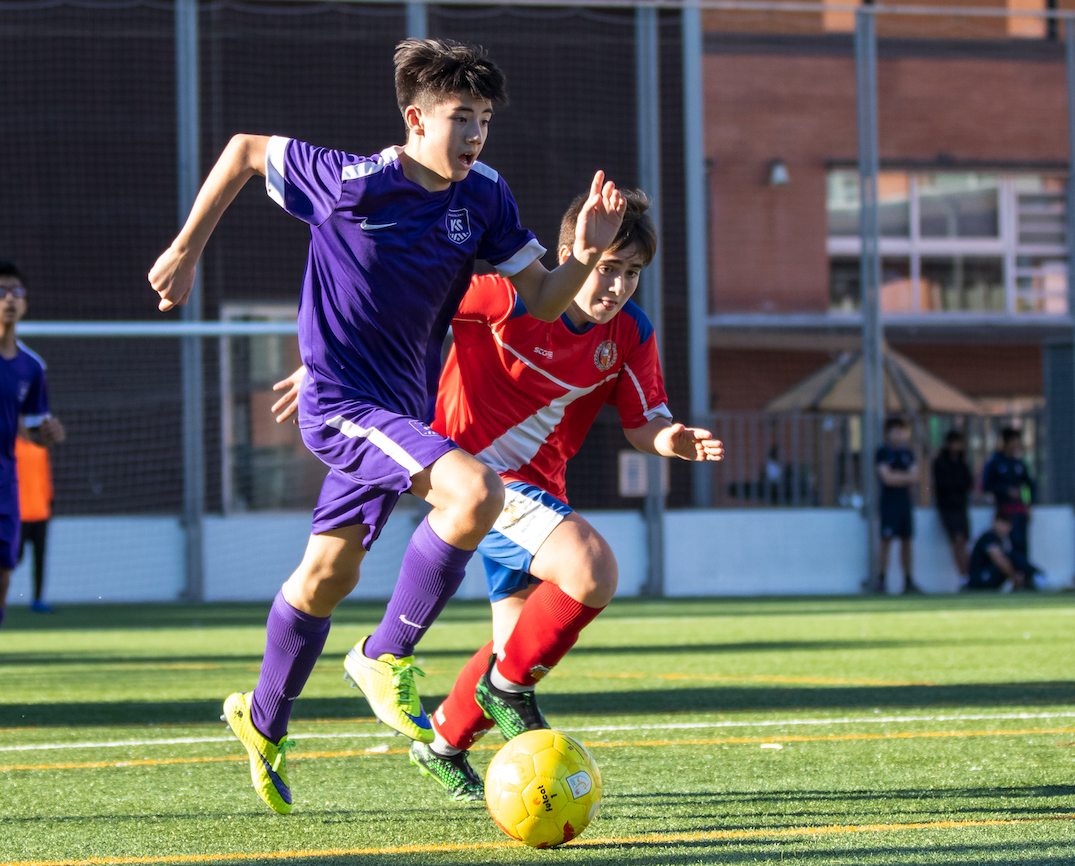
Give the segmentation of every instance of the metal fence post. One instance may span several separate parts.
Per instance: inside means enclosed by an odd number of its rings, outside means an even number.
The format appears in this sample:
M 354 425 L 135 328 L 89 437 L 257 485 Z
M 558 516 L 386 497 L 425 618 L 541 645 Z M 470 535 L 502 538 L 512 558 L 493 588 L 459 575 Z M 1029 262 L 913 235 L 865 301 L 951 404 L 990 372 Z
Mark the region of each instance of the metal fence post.
M 661 194 L 660 183 L 660 120 L 658 14 L 656 8 L 638 8 L 635 12 L 636 78 L 636 113 L 640 186 L 652 200 L 651 213 L 660 233 Z M 642 590 L 645 595 L 660 596 L 664 591 L 664 513 L 665 503 L 662 474 L 662 458 L 647 454 L 646 463 L 647 492 L 644 507 L 648 544 L 648 565 L 647 580 Z M 640 283 L 642 306 L 653 325 L 658 347 L 662 345 L 662 284 L 661 257 L 659 248 L 650 265 L 643 271 Z
M 1075 324 L 1075 19 L 1068 17 L 1065 21 L 1065 44 L 1067 100 L 1068 150 L 1069 157 L 1066 203 L 1066 239 L 1068 263 L 1068 313 Z M 1069 457 L 1064 460 L 1052 459 L 1053 466 L 1075 467 L 1075 442 L 1070 439 L 1062 446 Z M 1060 443 L 1056 438 L 1052 438 L 1049 445 L 1055 454 Z M 1072 337 L 1072 362 L 1075 367 L 1075 328 Z M 1063 490 L 1072 489 L 1069 483 L 1063 485 Z M 1053 486 L 1056 490 L 1059 482 L 1054 479 Z M 1070 397 L 1075 405 L 1075 392 Z M 1075 369 L 1073 369 L 1073 383 L 1075 383 Z M 1075 408 L 1071 412 L 1075 415 Z
M 203 347 L 200 336 L 181 337 L 183 413 L 182 429 L 183 451 L 183 527 L 185 539 L 186 581 L 183 597 L 188 601 L 201 601 L 204 595 L 203 552 L 203 522 L 205 496 Z M 175 21 L 178 215 L 180 226 L 185 221 L 199 189 L 200 174 L 199 121 L 199 36 L 197 0 L 175 0 Z M 203 319 L 200 270 L 187 303 L 181 310 L 182 320 L 191 322 Z
M 428 38 L 428 10 L 426 2 L 406 2 L 406 33 L 409 38 L 424 39 Z
M 684 159 L 684 194 L 686 209 L 686 261 L 688 305 L 688 350 L 690 399 L 689 408 L 691 425 L 708 428 L 712 422 L 710 415 L 708 328 L 709 301 L 708 290 L 707 198 L 704 141 L 704 97 L 703 38 L 700 8 L 696 0 L 688 0 L 681 10 Z M 713 466 L 704 462 L 692 464 L 692 504 L 696 507 L 711 507 Z
M 880 313 L 880 268 L 877 188 L 879 166 L 877 116 L 876 45 L 875 19 L 870 6 L 856 11 L 855 43 L 861 248 L 860 268 L 864 394 L 861 464 L 863 488 L 863 510 L 867 535 L 866 582 L 873 581 L 883 564 L 879 562 L 879 542 L 876 528 L 878 517 L 879 481 L 873 467 L 874 455 L 879 444 L 884 402 L 882 356 L 883 337 Z

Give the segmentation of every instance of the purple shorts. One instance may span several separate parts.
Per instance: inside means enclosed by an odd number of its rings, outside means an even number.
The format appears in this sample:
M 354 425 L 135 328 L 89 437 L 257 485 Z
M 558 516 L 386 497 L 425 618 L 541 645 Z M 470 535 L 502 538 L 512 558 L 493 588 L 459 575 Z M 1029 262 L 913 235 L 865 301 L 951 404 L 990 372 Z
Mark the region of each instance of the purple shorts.
M 312 426 L 299 425 L 304 443 L 329 469 L 313 513 L 312 533 L 317 534 L 329 530 L 359 524 L 371 527 L 362 545 L 368 550 L 378 536 L 401 495 L 411 487 L 412 477 L 458 446 L 415 418 L 394 413 L 378 406 L 355 403 L 335 415 L 326 414 L 322 421 Z
M 0 569 L 12 570 L 17 566 L 19 544 L 20 522 L 18 515 L 0 515 Z

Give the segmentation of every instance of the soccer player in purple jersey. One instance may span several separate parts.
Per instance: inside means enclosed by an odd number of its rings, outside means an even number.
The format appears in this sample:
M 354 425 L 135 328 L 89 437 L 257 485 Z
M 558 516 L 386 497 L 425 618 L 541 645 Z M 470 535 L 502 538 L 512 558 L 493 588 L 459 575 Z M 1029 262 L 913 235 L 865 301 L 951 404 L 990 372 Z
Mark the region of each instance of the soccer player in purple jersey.
M 250 176 L 264 175 L 268 194 L 289 213 L 311 224 L 311 241 L 299 308 L 299 353 L 308 372 L 299 395 L 299 422 L 304 442 L 328 467 L 304 560 L 278 593 L 269 615 L 266 653 L 255 691 L 228 697 L 224 716 L 249 751 L 254 787 L 272 810 L 286 814 L 293 807 L 284 760 L 290 711 L 324 645 L 333 608 L 356 586 L 361 561 L 402 493 L 418 495 L 434 508 L 412 537 L 392 600 L 380 625 L 346 656 L 346 675 L 362 690 L 378 718 L 413 739 L 430 742 L 434 735 L 414 687 L 413 648 L 461 583 L 468 560 L 503 508 L 503 486 L 495 473 L 430 429 L 430 380 L 447 328 L 469 283 L 476 258 L 484 259 L 510 279 L 532 315 L 553 322 L 568 306 L 619 229 L 625 205 L 617 189 L 597 171 L 578 223 L 571 257 L 550 272 L 539 261 L 545 250 L 520 223 L 511 191 L 495 171 L 478 162 L 494 107 L 507 103 L 504 76 L 480 49 L 446 41 L 407 39 L 396 48 L 395 63 L 397 100 L 407 128 L 407 143 L 365 158 L 284 138 L 242 135 L 233 137 L 206 180 L 179 235 L 148 275 L 163 311 L 186 302 L 197 262 L 218 219 Z
M 65 434 L 61 423 L 50 415 L 44 361 L 16 339 L 16 327 L 27 311 L 26 290 L 22 274 L 12 262 L 0 261 L 0 625 L 4 618 L 11 573 L 17 562 L 20 526 L 18 491 L 14 452 L 20 419 L 31 441 L 46 447 L 63 440 Z

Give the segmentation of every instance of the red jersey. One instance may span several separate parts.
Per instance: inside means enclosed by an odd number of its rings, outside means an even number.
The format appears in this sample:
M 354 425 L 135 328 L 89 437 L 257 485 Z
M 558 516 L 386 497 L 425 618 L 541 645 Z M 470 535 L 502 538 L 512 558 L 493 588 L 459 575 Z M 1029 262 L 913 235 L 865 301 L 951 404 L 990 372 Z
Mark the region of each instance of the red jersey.
M 577 452 L 603 404 L 616 405 L 624 429 L 638 428 L 656 417 L 670 418 L 653 328 L 643 311 L 630 300 L 610 322 L 578 330 L 565 315 L 550 324 L 529 316 L 508 279 L 491 275 L 474 278 L 452 322 L 454 341 L 441 376 L 433 429 L 452 439 L 508 481 L 521 481 L 539 486 L 566 503 L 565 481 L 566 461 Z

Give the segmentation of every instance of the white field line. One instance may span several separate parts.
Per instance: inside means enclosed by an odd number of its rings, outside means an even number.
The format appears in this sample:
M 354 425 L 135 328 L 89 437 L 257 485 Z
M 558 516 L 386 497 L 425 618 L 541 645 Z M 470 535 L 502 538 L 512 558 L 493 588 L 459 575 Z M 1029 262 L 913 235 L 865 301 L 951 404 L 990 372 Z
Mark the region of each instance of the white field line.
M 791 726 L 810 727 L 838 725 L 962 721 L 1005 720 L 1034 720 L 1075 717 L 1075 711 L 1038 713 L 966 714 L 907 716 L 873 716 L 821 719 L 798 719 L 649 724 L 637 725 L 610 725 L 558 728 L 570 732 L 622 732 L 656 730 L 688 730 L 707 729 L 787 727 Z M 13 752 L 70 749 L 111 748 L 228 742 L 235 742 L 234 736 L 220 736 L 71 743 L 0 746 L 0 752 Z M 393 735 L 386 733 L 366 733 L 348 732 L 332 734 L 295 734 L 296 740 L 387 739 Z

